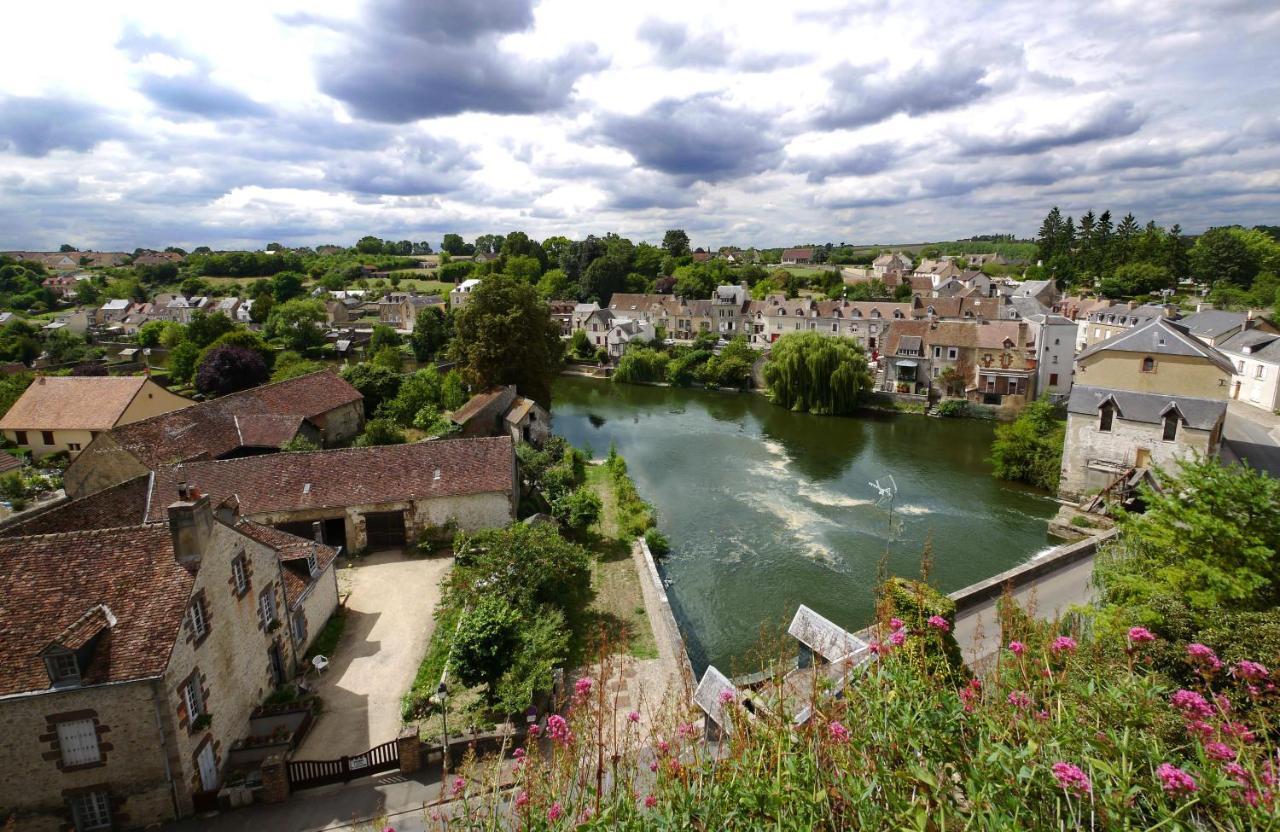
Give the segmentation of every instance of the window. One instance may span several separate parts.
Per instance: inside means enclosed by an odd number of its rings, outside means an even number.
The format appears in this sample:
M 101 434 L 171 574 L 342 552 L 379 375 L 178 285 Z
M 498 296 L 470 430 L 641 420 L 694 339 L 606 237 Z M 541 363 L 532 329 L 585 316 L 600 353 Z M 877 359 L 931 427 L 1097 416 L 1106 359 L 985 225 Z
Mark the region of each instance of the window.
M 314 550 L 308 553 L 306 560 L 309 575 L 314 577 L 318 571 L 318 563 Z M 527 439 L 528 438 L 529 430 L 528 426 L 525 426 L 524 431 Z
M 1143 358 L 1141 366 L 1141 371 L 1145 373 L 1150 373 L 1155 371 L 1155 361 L 1152 357 L 1148 356 Z
M 1109 402 L 1105 402 L 1100 408 L 1100 420 L 1098 428 L 1099 432 L 1111 432 L 1114 415 L 1114 406 Z
M 1175 441 L 1177 432 L 1179 418 L 1176 412 L 1169 412 L 1164 418 L 1163 432 L 1162 439 L 1165 441 Z
M 245 562 L 245 558 L 242 553 L 232 561 L 232 571 L 235 591 L 238 596 L 242 596 L 249 590 L 249 582 Z
M 50 446 L 54 444 L 54 433 L 51 431 L 42 431 L 42 441 L 44 445 Z
M 192 634 L 196 642 L 200 642 L 207 635 L 209 630 L 208 621 L 202 601 L 198 598 L 193 600 L 188 609 L 188 619 Z
M 1245 364 L 1243 360 L 1238 360 L 1236 366 L 1236 370 L 1238 374 L 1243 374 L 1245 370 Z
M 1265 380 L 1265 367 L 1263 364 L 1259 363 L 1256 368 L 1255 373 L 1255 379 L 1260 380 Z
M 869 325 L 869 332 L 873 334 L 877 333 L 879 330 L 879 325 L 874 323 Z
M 189 726 L 204 714 L 204 704 L 198 673 L 193 673 L 183 685 L 182 690 L 183 700 L 187 710 Z
M 293 618 L 294 639 L 299 642 L 304 642 L 307 634 L 306 620 L 305 615 L 301 610 Z
M 948 347 L 948 356 L 947 356 L 949 360 L 954 360 L 958 358 L 958 347 Z
M 942 348 L 939 346 L 933 346 L 933 358 L 940 359 L 942 355 Z
M 73 452 L 77 452 L 81 450 L 81 445 L 78 443 L 68 443 L 68 450 Z
M 78 683 L 80 676 L 77 658 L 74 653 L 66 652 L 48 656 L 45 661 L 52 681 L 55 686 L 61 683 Z
M 831 326 L 831 332 L 833 333 L 837 333 L 838 331 L 838 324 L 836 323 L 832 323 Z
M 1051 373 L 1049 378 L 1049 382 L 1050 386 L 1056 386 L 1058 383 L 1058 379 L 1059 377 L 1057 373 Z
M 91 830 L 110 829 L 112 825 L 111 820 L 109 795 L 104 791 L 96 791 L 73 796 L 70 800 L 70 805 L 73 821 L 77 832 L 87 832 Z
M 276 621 L 276 605 L 273 587 L 269 586 L 261 593 L 259 600 L 259 613 L 261 623 L 264 629 L 268 629 L 272 622 Z
M 57 733 L 62 762 L 64 766 L 78 766 L 101 762 L 101 758 L 96 727 L 92 719 L 84 719 L 57 723 Z
M 15 440 L 16 444 L 22 445 L 26 445 L 28 441 L 26 431 L 15 431 Z
M 1058 362 L 1058 357 L 1056 354 L 1051 356 L 1051 364 L 1057 364 Z

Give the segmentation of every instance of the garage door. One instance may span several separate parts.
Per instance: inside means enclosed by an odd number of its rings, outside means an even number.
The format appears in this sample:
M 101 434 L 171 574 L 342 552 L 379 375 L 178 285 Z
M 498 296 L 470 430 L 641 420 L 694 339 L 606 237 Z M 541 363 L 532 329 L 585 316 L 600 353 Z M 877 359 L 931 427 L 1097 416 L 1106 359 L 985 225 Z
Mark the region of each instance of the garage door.
M 406 544 L 405 533 L 404 512 L 388 512 L 368 513 L 364 515 L 366 527 L 367 543 L 369 549 L 400 547 Z

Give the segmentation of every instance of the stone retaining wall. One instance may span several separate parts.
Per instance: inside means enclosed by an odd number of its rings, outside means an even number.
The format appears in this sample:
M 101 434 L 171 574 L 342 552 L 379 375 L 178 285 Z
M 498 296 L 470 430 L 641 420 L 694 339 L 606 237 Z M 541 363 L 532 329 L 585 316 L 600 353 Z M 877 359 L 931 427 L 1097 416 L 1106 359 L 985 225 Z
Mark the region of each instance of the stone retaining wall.
M 656 561 L 645 540 L 639 537 L 636 541 L 643 567 L 640 576 L 642 583 L 648 585 L 643 593 L 656 639 L 660 642 L 659 651 L 661 655 L 673 657 L 683 680 L 691 691 L 697 685 L 691 663 L 668 597 L 667 591 L 656 565 Z

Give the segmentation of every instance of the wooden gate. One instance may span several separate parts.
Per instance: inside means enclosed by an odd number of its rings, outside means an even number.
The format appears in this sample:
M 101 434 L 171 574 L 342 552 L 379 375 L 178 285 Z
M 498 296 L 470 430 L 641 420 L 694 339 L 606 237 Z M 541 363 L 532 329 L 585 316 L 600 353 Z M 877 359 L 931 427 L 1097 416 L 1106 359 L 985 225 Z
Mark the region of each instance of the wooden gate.
M 287 762 L 289 785 L 293 790 L 340 782 L 344 783 L 356 778 L 399 768 L 397 741 L 393 740 L 375 747 L 360 755 L 346 756 L 332 760 L 296 760 Z

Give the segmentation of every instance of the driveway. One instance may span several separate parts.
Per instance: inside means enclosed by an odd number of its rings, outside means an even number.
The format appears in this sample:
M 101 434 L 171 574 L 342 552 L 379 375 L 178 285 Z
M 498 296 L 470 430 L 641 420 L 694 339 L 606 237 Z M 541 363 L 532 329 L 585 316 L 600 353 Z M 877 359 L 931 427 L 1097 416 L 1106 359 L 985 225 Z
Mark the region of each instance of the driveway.
M 346 625 L 342 639 L 316 689 L 324 704 L 323 712 L 297 751 L 294 759 L 329 759 L 362 753 L 371 747 L 395 739 L 401 727 L 400 702 L 415 676 L 433 630 L 432 614 L 439 599 L 441 582 L 452 563 L 452 558 L 405 557 L 399 550 L 371 553 L 342 578 L 349 581 L 350 593 L 346 606 Z M 314 671 L 309 683 L 316 684 Z
M 1280 418 L 1273 414 L 1233 400 L 1229 405 L 1224 428 L 1224 440 L 1236 458 L 1248 466 L 1267 473 L 1274 478 L 1280 478 Z

